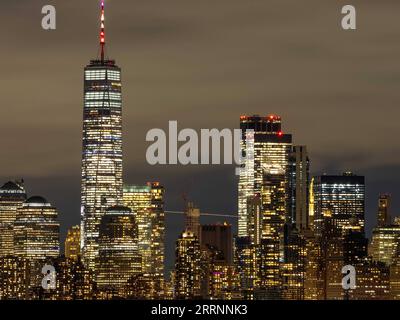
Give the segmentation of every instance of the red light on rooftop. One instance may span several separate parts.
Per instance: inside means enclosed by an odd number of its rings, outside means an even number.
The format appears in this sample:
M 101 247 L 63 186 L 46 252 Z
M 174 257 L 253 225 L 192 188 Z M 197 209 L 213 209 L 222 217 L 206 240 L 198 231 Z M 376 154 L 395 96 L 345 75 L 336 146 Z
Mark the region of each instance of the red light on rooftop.
M 283 132 L 281 131 L 280 131 L 276 134 L 280 137 L 283 136 Z
M 269 121 L 280 121 L 281 119 L 281 117 L 277 115 L 271 114 L 273 115 L 268 115 L 267 117 Z

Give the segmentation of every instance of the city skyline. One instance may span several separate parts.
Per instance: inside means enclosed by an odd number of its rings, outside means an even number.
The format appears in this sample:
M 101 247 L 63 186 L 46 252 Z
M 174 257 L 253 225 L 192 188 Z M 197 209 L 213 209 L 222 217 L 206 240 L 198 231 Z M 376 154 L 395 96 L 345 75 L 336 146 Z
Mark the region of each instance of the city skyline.
M 152 8 L 166 8 L 163 2 L 141 3 L 120 0 L 117 6 L 113 4 L 108 16 L 111 25 L 107 33 L 113 45 L 109 52 L 124 68 L 125 94 L 125 152 L 125 177 L 131 183 L 141 184 L 147 181 L 160 180 L 168 188 L 167 201 L 169 209 L 181 209 L 181 191 L 188 190 L 194 200 L 206 211 L 235 212 L 236 204 L 222 203 L 216 199 L 203 196 L 203 192 L 192 187 L 198 180 L 201 186 L 212 180 L 215 191 L 224 186 L 224 197 L 234 197 L 236 193 L 235 179 L 230 177 L 231 167 L 189 168 L 180 168 L 176 187 L 176 168 L 152 167 L 145 163 L 145 134 L 149 128 L 167 126 L 169 120 L 176 119 L 183 127 L 204 128 L 237 128 L 237 117 L 242 114 L 280 114 L 285 122 L 285 129 L 296 134 L 296 144 L 306 144 L 313 162 L 312 173 L 354 171 L 367 177 L 367 221 L 374 220 L 377 193 L 386 192 L 393 194 L 393 210 L 400 211 L 396 185 L 400 177 L 391 172 L 399 172 L 396 157 L 392 157 L 392 150 L 396 148 L 396 105 L 399 100 L 395 74 L 399 71 L 397 41 L 379 37 L 387 31 L 398 39 L 388 20 L 394 12 L 383 5 L 373 19 L 374 6 L 371 1 L 359 4 L 369 21 L 354 36 L 337 31 L 336 13 L 340 9 L 334 4 L 311 3 L 328 19 L 309 23 L 309 11 L 293 1 L 292 8 L 274 1 L 270 6 L 259 3 L 247 10 L 259 19 L 235 19 L 242 7 L 238 1 L 227 13 L 223 2 L 212 6 L 215 10 L 212 15 L 205 15 L 207 4 L 186 4 L 174 10 L 180 1 L 171 2 L 162 14 Z M 59 209 L 63 226 L 78 223 L 80 164 L 81 68 L 92 55 L 97 43 L 98 21 L 93 13 L 98 7 L 98 0 L 84 2 L 57 2 L 59 28 L 53 33 L 43 33 L 33 12 L 38 11 L 36 1 L 3 2 L 0 14 L 4 22 L 14 28 L 0 30 L 0 35 L 9 43 L 2 54 L 4 60 L 14 56 L 20 63 L 6 64 L 4 75 L 17 71 L 24 73 L 24 79 L 19 78 L 17 84 L 12 76 L 2 78 L 2 88 L 10 87 L 3 96 L 3 103 L 12 106 L 0 121 L 1 143 L 8 149 L 8 157 L 0 159 L 2 181 L 24 177 L 28 189 L 47 196 Z M 383 105 L 385 122 L 376 127 L 376 105 Z M 326 74 L 331 74 L 329 84 L 317 80 L 324 75 L 314 70 L 323 63 Z M 373 86 L 354 76 L 365 73 L 380 82 Z M 205 38 L 212 28 L 233 38 Z M 250 38 L 244 31 L 229 30 L 228 26 L 234 26 L 233 18 L 237 26 L 249 27 Z M 376 58 L 386 62 L 386 67 L 379 69 L 369 67 Z M 372 127 L 377 138 L 372 142 L 363 141 L 362 133 L 372 134 Z M 29 101 L 14 90 L 22 85 L 29 93 Z M 10 20 L 12 16 L 27 16 L 24 26 Z M 301 55 L 287 51 L 290 45 L 307 51 Z M 47 83 L 51 92 L 37 90 L 37 82 Z M 76 13 L 73 25 L 68 13 L 78 6 L 83 9 Z M 215 21 L 224 12 L 227 26 Z M 355 54 L 366 58 L 355 63 L 350 62 Z M 340 123 L 340 130 L 335 130 L 332 122 L 326 119 L 333 119 Z M 378 149 L 373 155 L 368 153 L 369 143 Z M 351 93 L 352 83 L 357 85 L 357 96 Z M 204 99 L 202 87 L 206 87 L 210 98 Z M 307 76 L 306 67 L 310 67 L 314 80 Z M 246 44 L 243 48 L 234 47 L 239 40 Z M 207 46 L 214 48 L 214 58 L 208 53 Z M 283 68 L 284 62 L 293 67 L 290 72 Z M 183 115 L 187 107 L 195 117 Z M 42 143 L 34 146 L 26 136 Z M 10 131 L 15 132 L 12 139 L 5 139 Z M 63 181 L 56 190 L 52 186 L 58 181 Z M 223 73 L 234 75 L 224 81 Z M 123 19 L 128 13 L 135 16 L 131 19 Z M 268 20 L 255 13 L 261 11 Z M 331 47 L 330 56 L 323 54 Z M 49 66 L 58 66 L 55 73 Z M 238 81 L 243 90 L 236 90 Z M 366 226 L 370 233 L 373 223 Z M 300 19 L 290 19 L 300 13 Z M 311 89 L 316 92 L 315 97 L 309 93 Z M 239 56 L 244 58 L 238 67 Z M 185 34 L 180 26 L 187 26 Z M 340 72 L 332 72 L 338 65 Z M 288 88 L 279 90 L 278 84 Z M 46 123 L 47 130 L 39 130 Z M 253 73 L 242 73 L 249 68 Z M 167 109 L 169 117 L 162 116 Z M 67 235 L 64 226 L 61 234 Z M 62 194 L 71 195 L 67 200 Z M 340 151 L 334 147 L 341 144 Z M 218 183 L 223 178 L 227 183 Z
M 199 206 L 202 211 L 209 212 L 219 212 L 231 214 L 236 212 L 235 206 L 236 192 L 232 189 L 236 188 L 236 180 L 233 166 L 223 167 L 194 168 L 168 168 L 165 166 L 149 168 L 145 165 L 143 165 L 144 161 L 138 161 L 139 165 L 132 165 L 135 161 L 126 160 L 126 157 L 124 161 L 128 168 L 124 178 L 125 184 L 131 184 L 135 183 L 143 185 L 148 181 L 160 181 L 166 190 L 166 210 L 182 210 L 184 203 L 180 198 L 182 193 L 187 193 L 192 200 Z M 295 138 L 296 144 L 307 145 L 307 149 L 311 160 L 311 169 L 312 175 L 316 175 L 321 174 L 323 170 L 328 174 L 337 174 L 349 170 L 359 175 L 366 175 L 367 194 L 366 198 L 368 201 L 367 208 L 366 220 L 368 224 L 367 229 L 370 234 L 371 226 L 375 226 L 374 217 L 376 216 L 378 199 L 379 193 L 389 193 L 393 194 L 393 208 L 391 213 L 395 216 L 398 208 L 398 202 L 394 187 L 397 181 L 393 176 L 388 184 L 384 179 L 384 182 L 379 182 L 380 172 L 385 172 L 385 169 L 374 168 L 372 176 L 376 183 L 369 182 L 367 173 L 372 171 L 372 169 L 367 169 L 361 163 L 358 169 L 354 162 L 349 168 L 350 161 L 346 163 L 346 146 L 348 142 L 343 144 L 344 150 L 342 154 L 345 160 L 335 168 L 335 164 L 330 163 L 331 149 L 333 145 L 333 140 L 330 140 L 331 145 L 325 145 L 327 152 L 325 156 L 320 154 L 324 151 L 320 145 L 315 153 L 321 157 L 313 155 L 313 150 L 303 135 L 301 143 Z M 27 191 L 30 195 L 39 194 L 44 196 L 58 209 L 59 213 L 63 216 L 61 220 L 63 239 L 67 228 L 73 225 L 77 224 L 79 217 L 76 213 L 72 205 L 77 200 L 70 200 L 77 191 L 73 192 L 68 192 L 70 199 L 58 206 L 57 201 L 53 201 L 52 197 L 60 199 L 60 195 L 51 196 L 55 194 L 52 191 L 46 192 L 46 187 L 36 181 L 41 180 L 54 179 L 53 183 L 61 184 L 63 183 L 57 182 L 58 178 L 42 177 L 33 177 L 28 174 L 23 174 L 24 170 L 19 174 L 14 174 L 3 179 L 4 183 L 11 179 L 15 179 L 24 178 L 28 184 Z M 136 149 L 136 145 L 132 144 L 132 135 L 137 136 L 136 129 L 137 120 L 130 118 L 130 120 L 124 120 L 124 132 L 126 127 L 130 134 L 124 133 L 124 137 L 128 138 L 124 144 L 125 150 L 128 150 L 128 154 L 132 153 L 132 149 Z M 167 221 L 167 237 L 166 244 L 170 246 L 178 236 L 176 235 L 182 231 L 179 225 L 183 225 L 183 218 L 182 221 L 173 220 Z M 210 176 L 214 176 L 222 179 L 214 184 L 214 188 L 228 185 L 230 188 L 218 197 L 213 197 L 209 199 L 208 195 L 213 193 L 205 191 L 209 189 L 209 180 Z M 284 121 L 291 119 L 287 125 L 285 121 L 283 130 L 293 133 L 294 136 L 302 135 L 302 131 L 292 129 L 289 124 L 297 123 L 289 116 L 283 116 Z M 257 106 L 255 112 L 249 111 L 249 107 L 243 106 L 241 112 L 237 113 L 236 120 L 244 113 L 249 115 L 260 113 Z M 261 113 L 261 115 L 271 114 L 292 114 L 287 109 L 281 113 L 278 109 L 269 110 L 270 108 L 266 107 L 266 111 Z M 182 169 L 182 176 L 173 183 L 171 177 L 176 175 L 175 174 Z M 200 122 L 197 119 L 195 129 L 197 124 L 201 127 L 208 127 L 210 121 Z M 160 124 L 161 127 L 167 123 L 168 119 L 162 116 L 163 120 L 157 119 L 156 123 Z M 215 122 L 220 130 L 225 127 L 224 121 L 218 120 Z M 314 121 L 304 115 L 305 119 L 302 119 L 302 124 L 314 123 Z M 204 219 L 204 221 L 216 222 L 217 221 L 222 222 L 226 219 L 220 218 L 211 219 L 211 218 Z M 125 91 L 124 95 L 129 96 L 134 95 L 135 89 Z M 112 52 L 120 61 L 118 52 L 113 47 Z M 168 250 L 167 261 L 171 261 L 170 250 Z M 230 198 L 231 200 L 221 202 L 221 198 Z M 233 218 L 227 219 L 228 221 L 235 225 Z M 330 134 L 326 131 L 326 139 L 331 138 Z M 323 146 L 323 133 L 319 134 Z M 331 158 L 336 159 L 341 157 L 336 154 Z M 128 108 L 134 108 L 136 104 L 132 103 Z M 338 141 L 343 142 L 343 137 L 338 137 Z M 172 196 L 168 196 L 169 190 L 172 190 Z M 151 123 L 149 128 L 157 127 Z M 186 124 L 191 120 L 185 119 L 188 121 L 181 121 Z M 128 159 L 137 159 L 137 155 Z M 72 180 L 66 184 L 72 186 Z M 369 158 L 361 156 L 357 161 L 364 158 Z M 121 64 L 121 68 L 129 69 Z M 386 190 L 380 186 L 388 186 Z M 128 88 L 134 88 L 130 83 Z M 156 112 L 162 114 L 162 109 Z M 197 183 L 199 178 L 202 183 Z M 124 79 L 124 83 L 130 82 Z M 308 118 L 311 122 L 306 122 Z M 227 123 L 232 123 L 230 119 Z M 133 122 L 133 126 L 128 124 Z M 76 95 L 80 94 L 77 90 Z M 131 101 L 135 100 L 130 97 Z M 292 117 L 295 119 L 299 116 Z M 76 163 L 75 159 L 72 163 Z M 143 167 L 147 169 L 143 171 Z M 218 178 L 214 178 L 214 182 Z

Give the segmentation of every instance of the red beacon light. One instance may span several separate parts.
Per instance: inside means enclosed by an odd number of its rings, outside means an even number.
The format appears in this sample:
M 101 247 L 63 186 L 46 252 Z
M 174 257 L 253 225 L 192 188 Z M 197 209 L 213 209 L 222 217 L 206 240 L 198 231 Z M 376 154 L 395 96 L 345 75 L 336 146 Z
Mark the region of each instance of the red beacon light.
M 283 132 L 281 131 L 280 131 L 276 134 L 280 137 L 284 136 L 283 135 Z
M 270 115 L 269 116 L 268 114 L 267 119 L 272 122 L 273 121 L 280 121 L 281 119 L 281 117 L 277 115 L 273 114 Z

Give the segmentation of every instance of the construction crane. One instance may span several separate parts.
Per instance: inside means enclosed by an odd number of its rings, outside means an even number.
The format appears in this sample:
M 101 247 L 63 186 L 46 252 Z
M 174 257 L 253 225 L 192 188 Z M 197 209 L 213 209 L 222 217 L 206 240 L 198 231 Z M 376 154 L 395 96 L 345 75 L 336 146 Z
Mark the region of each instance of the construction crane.
M 200 215 L 203 216 L 212 216 L 221 217 L 232 218 L 236 218 L 237 220 L 238 216 L 236 215 L 225 214 L 211 213 L 205 213 L 201 212 Z M 168 211 L 168 210 L 164 212 L 168 214 L 186 214 L 186 212 L 182 211 Z

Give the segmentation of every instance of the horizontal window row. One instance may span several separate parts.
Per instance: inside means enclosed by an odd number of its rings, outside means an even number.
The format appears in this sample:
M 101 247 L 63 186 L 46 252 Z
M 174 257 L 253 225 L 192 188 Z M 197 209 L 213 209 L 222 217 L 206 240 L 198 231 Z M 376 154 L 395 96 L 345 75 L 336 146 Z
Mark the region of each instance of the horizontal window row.
M 120 72 L 118 71 L 104 70 L 88 70 L 86 71 L 85 72 L 85 79 L 88 80 L 103 80 L 107 79 L 116 81 L 120 81 Z
M 113 92 L 86 92 L 85 95 L 85 99 L 88 100 L 100 100 L 104 99 L 121 100 L 122 98 L 122 97 L 121 93 Z

